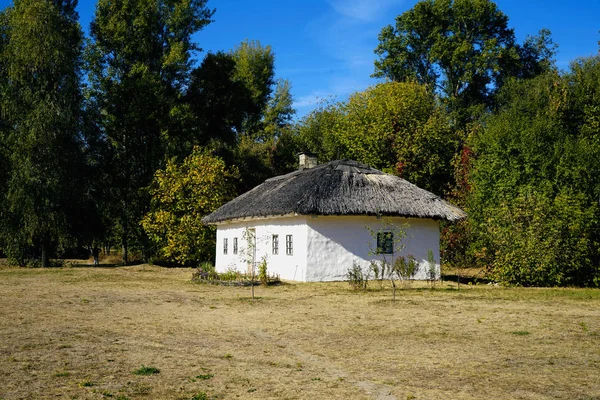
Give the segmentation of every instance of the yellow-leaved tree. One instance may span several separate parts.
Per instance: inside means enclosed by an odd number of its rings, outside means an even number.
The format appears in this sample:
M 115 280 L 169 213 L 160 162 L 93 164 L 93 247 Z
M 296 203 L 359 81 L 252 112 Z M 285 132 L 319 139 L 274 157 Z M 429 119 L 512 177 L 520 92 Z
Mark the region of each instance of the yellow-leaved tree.
M 150 188 L 151 199 L 151 210 L 143 217 L 141 224 L 156 248 L 157 257 L 183 264 L 210 260 L 214 257 L 215 245 L 215 227 L 202 225 L 201 219 L 219 207 L 234 196 L 234 181 L 238 175 L 237 169 L 227 169 L 223 160 L 196 146 L 192 153 L 182 163 L 168 162 L 164 170 L 157 170 Z

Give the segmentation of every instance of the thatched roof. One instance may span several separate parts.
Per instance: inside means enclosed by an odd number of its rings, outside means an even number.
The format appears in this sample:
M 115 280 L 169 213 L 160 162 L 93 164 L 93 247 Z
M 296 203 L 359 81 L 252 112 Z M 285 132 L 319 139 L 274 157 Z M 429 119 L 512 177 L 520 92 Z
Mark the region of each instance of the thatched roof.
M 380 171 L 355 161 L 345 160 L 337 160 L 308 169 L 300 169 L 291 173 L 269 179 L 260 185 L 224 205 L 201 220 L 208 225 L 235 219 L 290 215 L 371 215 L 442 219 L 453 221 L 463 218 L 467 215 L 461 210 L 429 192 L 416 186 L 401 178 Z

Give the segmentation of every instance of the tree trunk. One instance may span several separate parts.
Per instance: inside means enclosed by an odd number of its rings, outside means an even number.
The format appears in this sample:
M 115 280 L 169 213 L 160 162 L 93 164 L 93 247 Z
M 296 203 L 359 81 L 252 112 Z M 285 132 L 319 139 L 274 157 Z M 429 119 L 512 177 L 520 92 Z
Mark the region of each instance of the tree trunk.
M 122 256 L 123 264 L 126 265 L 128 264 L 128 248 L 126 239 L 123 239 L 122 250 Z
M 41 267 L 43 268 L 47 268 L 48 266 L 48 259 L 47 246 L 45 242 L 45 240 L 43 240 L 41 244 Z
M 128 245 L 127 241 L 128 235 L 128 218 L 125 214 L 125 216 L 123 219 L 123 224 L 122 245 L 122 257 L 123 265 L 127 265 L 128 263 Z

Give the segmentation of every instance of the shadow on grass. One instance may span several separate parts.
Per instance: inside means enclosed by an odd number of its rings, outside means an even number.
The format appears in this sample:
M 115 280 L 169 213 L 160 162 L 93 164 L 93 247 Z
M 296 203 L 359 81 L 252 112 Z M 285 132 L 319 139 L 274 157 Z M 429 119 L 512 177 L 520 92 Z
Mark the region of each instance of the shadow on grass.
M 458 274 L 444 274 L 442 277 L 443 281 L 449 281 L 467 285 L 472 284 L 470 285 L 483 284 L 487 284 L 491 282 L 489 279 L 480 277 L 468 276 L 462 276 Z
M 102 263 L 98 265 L 90 264 L 76 263 L 78 264 L 73 264 L 68 267 L 73 268 L 108 268 L 106 269 L 122 267 L 123 265 L 124 264 L 116 263 Z M 128 266 L 134 265 L 138 265 L 136 264 L 128 264 Z

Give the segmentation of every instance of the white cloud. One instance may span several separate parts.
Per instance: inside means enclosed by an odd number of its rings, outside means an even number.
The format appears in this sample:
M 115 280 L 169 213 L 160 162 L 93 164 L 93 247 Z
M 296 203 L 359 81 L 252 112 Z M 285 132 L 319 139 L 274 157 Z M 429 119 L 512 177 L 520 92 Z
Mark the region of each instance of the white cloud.
M 316 108 L 322 101 L 332 97 L 332 93 L 320 90 L 317 90 L 307 95 L 301 96 L 297 98 L 294 102 L 294 108 L 302 112 L 298 113 L 304 115 L 304 111 Z
M 384 12 L 390 7 L 403 2 L 403 0 L 329 0 L 328 2 L 336 12 L 350 18 L 365 21 L 374 21 Z
M 315 76 L 319 81 L 316 91 L 309 93 L 301 93 L 303 85 L 297 86 L 299 93 L 294 105 L 298 112 L 299 117 L 317 107 L 323 98 L 334 98 L 338 100 L 345 100 L 350 93 L 363 90 L 378 82 L 370 77 L 374 71 L 375 49 L 378 43 L 378 34 L 385 25 L 392 23 L 395 16 L 403 11 L 404 7 L 414 0 L 327 0 L 332 9 L 325 13 L 317 16 L 306 26 L 306 36 L 317 46 L 312 67 L 317 69 L 327 65 L 327 74 L 316 73 Z M 319 59 L 323 64 L 319 66 Z

